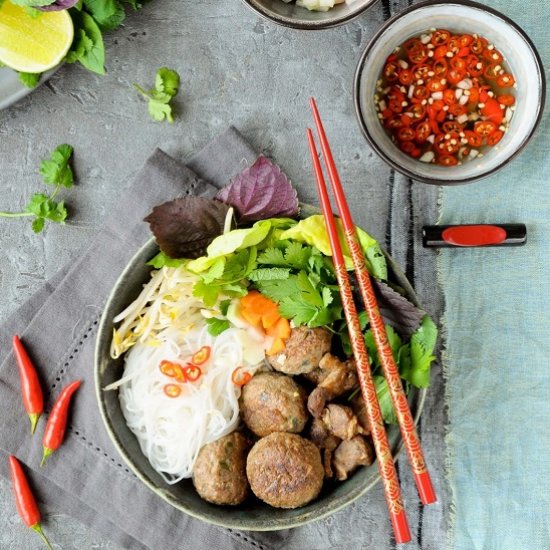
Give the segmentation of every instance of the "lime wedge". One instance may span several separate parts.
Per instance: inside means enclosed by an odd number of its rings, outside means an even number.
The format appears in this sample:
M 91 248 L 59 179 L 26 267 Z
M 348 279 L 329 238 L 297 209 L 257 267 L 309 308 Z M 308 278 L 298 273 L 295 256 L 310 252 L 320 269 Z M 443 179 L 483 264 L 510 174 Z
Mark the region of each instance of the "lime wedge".
M 31 17 L 23 7 L 12 4 L 9 0 L 5 0 L 0 6 L 0 62 L 13 69 L 24 72 L 33 73 L 40 73 L 48 70 L 58 65 L 64 58 L 72 43 L 74 30 L 72 20 L 67 10 L 59 11 L 43 12 L 36 17 Z

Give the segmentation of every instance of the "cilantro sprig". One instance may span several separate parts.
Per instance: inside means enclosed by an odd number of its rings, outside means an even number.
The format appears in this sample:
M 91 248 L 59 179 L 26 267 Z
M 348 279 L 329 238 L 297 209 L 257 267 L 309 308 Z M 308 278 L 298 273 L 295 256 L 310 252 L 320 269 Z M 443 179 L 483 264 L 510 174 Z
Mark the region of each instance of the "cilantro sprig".
M 12 218 L 25 217 L 33 217 L 32 228 L 35 233 L 41 232 L 47 220 L 55 223 L 64 224 L 68 214 L 64 201 L 55 200 L 61 188 L 72 188 L 74 184 L 74 176 L 69 163 L 74 149 L 68 144 L 60 144 L 51 154 L 49 158 L 42 161 L 40 167 L 40 173 L 47 185 L 53 185 L 54 189 L 50 194 L 34 193 L 22 212 L 0 212 L 0 217 Z
M 180 79 L 179 75 L 175 70 L 163 67 L 157 71 L 154 88 L 148 91 L 144 90 L 140 85 L 134 83 L 134 86 L 139 93 L 148 100 L 148 111 L 153 120 L 160 121 L 166 120 L 171 123 L 173 122 L 172 106 L 170 104 L 171 100 L 177 95 L 179 89 Z

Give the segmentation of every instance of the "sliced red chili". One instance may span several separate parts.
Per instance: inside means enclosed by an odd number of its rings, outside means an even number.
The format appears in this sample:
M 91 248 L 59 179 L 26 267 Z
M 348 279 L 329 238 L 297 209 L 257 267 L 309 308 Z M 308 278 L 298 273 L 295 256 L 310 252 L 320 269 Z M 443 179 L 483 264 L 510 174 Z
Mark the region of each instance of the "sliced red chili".
M 479 100 L 479 89 L 474 87 L 470 89 L 470 93 L 468 97 L 468 103 L 472 103 L 477 104 Z
M 417 80 L 425 80 L 428 76 L 428 74 L 431 70 L 430 66 L 426 64 L 421 64 L 414 66 L 412 69 L 414 77 Z
M 414 129 L 409 126 L 404 126 L 397 131 L 397 138 L 401 141 L 411 141 L 415 138 L 416 134 Z
M 252 375 L 241 367 L 238 367 L 233 371 L 232 376 L 232 381 L 235 385 L 240 386 L 244 386 L 252 379 Z
M 484 70 L 484 66 L 482 62 L 475 56 L 471 56 L 467 58 L 466 69 L 469 74 L 472 78 L 481 76 Z
M 491 80 L 496 80 L 499 76 L 499 72 L 500 70 L 496 64 L 490 64 L 485 67 L 483 74 L 486 79 Z
M 512 106 L 514 105 L 516 101 L 514 96 L 509 94 L 502 94 L 504 95 L 500 95 L 497 97 L 497 101 L 501 104 L 507 106 Z
M 497 127 L 496 124 L 490 121 L 477 121 L 474 126 L 474 132 L 482 137 L 486 137 L 496 130 Z
M 403 124 L 401 120 L 401 117 L 395 116 L 391 118 L 386 120 L 385 125 L 387 128 L 391 130 L 399 128 L 403 126 Z
M 414 37 L 412 37 L 404 42 L 402 46 L 405 51 L 405 52 L 409 52 L 410 50 L 414 49 L 422 44 L 418 38 Z
M 413 82 L 414 76 L 412 71 L 408 69 L 404 69 L 399 72 L 399 82 L 404 85 L 407 86 L 411 84 Z
M 501 53 L 497 50 L 493 48 L 494 49 L 485 49 L 482 54 L 484 58 L 485 59 L 492 64 L 497 64 L 502 62 L 503 61 L 503 57 Z
M 481 37 L 479 37 L 473 41 L 470 45 L 470 49 L 474 54 L 478 55 L 482 54 L 482 53 L 488 44 L 487 40 Z
M 424 143 L 430 135 L 431 131 L 431 127 L 428 120 L 421 121 L 416 127 L 416 135 L 415 140 L 419 143 Z
M 483 141 L 481 136 L 473 131 L 469 130 L 464 130 L 465 138 L 468 142 L 468 145 L 475 148 L 481 147 Z
M 463 126 L 459 123 L 455 121 L 447 121 L 443 123 L 442 128 L 443 132 L 448 133 L 455 133 L 457 134 L 463 131 Z
M 471 52 L 469 47 L 462 47 L 462 45 L 456 54 L 456 56 L 459 58 L 465 58 L 469 56 Z
M 390 99 L 388 106 L 390 110 L 394 113 L 400 113 L 404 110 L 403 109 L 402 101 L 394 99 L 392 99 L 391 101 Z
M 435 139 L 434 143 L 434 147 L 439 153 L 444 154 L 452 154 L 456 153 L 459 149 L 460 145 L 460 138 L 458 134 L 453 132 L 454 133 L 439 134 Z
M 515 80 L 513 76 L 508 73 L 506 73 L 499 76 L 498 75 L 497 81 L 497 85 L 503 88 L 511 87 L 515 84 Z
M 195 365 L 201 365 L 209 359 L 211 355 L 211 346 L 202 346 L 192 357 L 191 362 Z
M 407 154 L 410 155 L 416 148 L 415 144 L 411 141 L 401 141 L 399 145 L 400 149 Z
M 409 114 L 405 114 L 401 116 L 401 121 L 403 126 L 411 126 L 413 123 L 414 122 L 412 117 Z
M 445 85 L 440 78 L 433 78 L 428 80 L 426 84 L 427 89 L 431 92 L 437 92 L 442 91 L 445 87 Z
M 433 50 L 434 52 L 434 59 L 440 59 L 445 57 L 448 51 L 448 47 L 446 45 L 442 45 L 437 47 Z
M 424 106 L 420 104 L 414 104 L 410 110 L 413 115 L 413 119 L 416 121 L 423 119 L 426 115 L 426 110 Z
M 504 117 L 504 113 L 499 102 L 492 98 L 486 100 L 481 111 L 483 115 L 486 119 L 491 121 L 498 125 L 501 123 Z
M 443 57 L 442 59 L 438 59 L 435 61 L 432 69 L 436 77 L 444 77 L 447 73 L 448 69 L 448 65 L 446 60 Z
M 465 74 L 467 69 L 467 62 L 465 58 L 456 56 L 452 58 L 451 57 L 449 64 L 451 68 L 459 72 L 461 72 Z
M 399 74 L 399 64 L 395 61 L 390 62 L 385 65 L 383 74 L 385 79 L 389 82 L 394 82 L 398 80 Z
M 163 390 L 166 396 L 172 398 L 176 398 L 180 396 L 182 391 L 181 387 L 175 384 L 167 384 L 163 386 Z
M 459 70 L 450 68 L 447 73 L 447 80 L 450 84 L 454 85 L 463 80 L 466 76 L 466 71 L 464 70 Z
M 468 34 L 467 34 L 460 36 L 459 41 L 459 43 L 461 48 L 465 47 L 469 47 L 473 42 L 474 41 L 474 37 Z
M 428 59 L 428 55 L 429 51 L 425 46 L 421 44 L 408 52 L 408 57 L 411 62 L 415 64 L 419 64 L 423 63 Z
M 432 33 L 431 42 L 434 46 L 439 46 L 448 42 L 451 37 L 451 33 L 447 30 L 443 29 L 437 29 Z
M 497 129 L 486 137 L 486 141 L 487 145 L 492 146 L 496 145 L 502 138 L 504 136 L 504 132 L 500 130 Z
M 199 379 L 202 375 L 202 371 L 200 367 L 194 364 L 189 364 L 182 368 L 186 379 L 190 382 L 193 382 Z
M 416 99 L 422 100 L 426 99 L 430 97 L 430 93 L 426 86 L 416 86 L 413 92 L 413 97 Z
M 467 113 L 467 109 L 465 105 L 462 105 L 458 103 L 456 103 L 451 105 L 450 104 L 448 112 L 455 117 L 457 117 Z
M 448 88 L 443 91 L 443 100 L 445 104 L 450 105 L 456 103 L 456 98 L 454 90 Z
M 456 157 L 449 155 L 442 155 L 438 157 L 438 163 L 443 166 L 454 166 L 458 164 L 458 161 Z
M 460 48 L 460 38 L 456 36 L 452 36 L 448 42 L 448 46 L 449 50 L 453 53 L 457 53 Z

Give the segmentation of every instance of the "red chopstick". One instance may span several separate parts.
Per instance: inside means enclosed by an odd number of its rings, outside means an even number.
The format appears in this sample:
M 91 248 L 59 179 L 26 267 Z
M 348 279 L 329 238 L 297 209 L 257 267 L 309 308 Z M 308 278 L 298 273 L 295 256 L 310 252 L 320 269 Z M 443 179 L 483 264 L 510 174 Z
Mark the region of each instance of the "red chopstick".
M 341 217 L 348 246 L 351 253 L 362 296 L 383 370 L 397 417 L 419 495 L 423 504 L 430 504 L 436 502 L 436 497 L 415 426 L 414 421 L 392 352 L 387 339 L 387 335 L 383 319 L 380 313 L 373 287 L 365 264 L 365 260 L 331 151 L 315 101 L 312 97 L 310 101 L 321 145 L 322 151 L 339 212 Z
M 395 536 L 396 542 L 405 543 L 411 541 L 411 535 L 401 495 L 401 491 L 387 436 L 370 369 L 369 361 L 355 306 L 329 199 L 312 132 L 308 128 L 307 133 L 314 168 L 316 176 L 319 195 L 333 254 L 333 258 L 343 306 L 348 325 L 348 329 L 356 363 L 360 386 L 364 399 L 376 453 L 380 475 L 382 479 L 386 501 Z

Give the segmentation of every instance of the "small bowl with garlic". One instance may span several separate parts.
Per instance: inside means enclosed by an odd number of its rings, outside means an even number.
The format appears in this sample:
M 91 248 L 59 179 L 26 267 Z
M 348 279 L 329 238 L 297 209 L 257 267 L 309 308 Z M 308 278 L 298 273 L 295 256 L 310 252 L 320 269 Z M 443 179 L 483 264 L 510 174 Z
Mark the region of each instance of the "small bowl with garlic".
M 378 1 L 376 0 L 242 0 L 245 4 L 260 16 L 277 24 L 284 26 L 302 30 L 319 30 L 343 25 L 359 16 Z
M 355 75 L 354 94 L 356 113 L 362 133 L 375 151 L 394 168 L 412 179 L 438 185 L 451 185 L 469 183 L 490 175 L 505 165 L 525 147 L 541 119 L 545 96 L 544 70 L 538 53 L 529 38 L 514 22 L 495 10 L 468 0 L 444 1 L 428 0 L 405 10 L 387 22 L 372 39 L 361 56 Z

